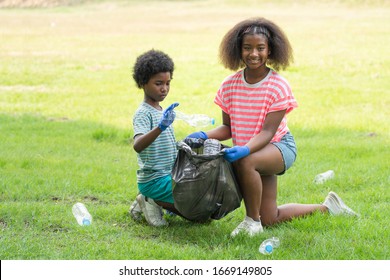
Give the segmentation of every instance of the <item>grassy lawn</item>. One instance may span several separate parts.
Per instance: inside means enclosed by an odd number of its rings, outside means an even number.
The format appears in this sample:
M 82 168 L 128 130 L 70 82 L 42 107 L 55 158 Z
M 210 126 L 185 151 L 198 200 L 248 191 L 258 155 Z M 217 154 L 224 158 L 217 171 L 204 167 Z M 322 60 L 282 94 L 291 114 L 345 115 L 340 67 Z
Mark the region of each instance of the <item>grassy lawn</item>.
M 390 107 L 390 7 L 386 1 L 262 1 L 205 0 L 196 1 L 88 1 L 84 4 L 46 8 L 0 9 L 0 259 L 5 260 L 322 260 L 389 260 L 390 217 L 389 167 Z M 206 113 L 221 123 L 221 112 L 212 101 L 222 80 L 231 72 L 223 68 L 217 57 L 219 42 L 226 31 L 239 21 L 252 16 L 263 16 L 276 22 L 285 30 L 294 48 L 295 63 L 282 74 L 289 80 L 300 106 L 289 115 L 289 126 L 296 139 L 299 151 L 298 160 L 288 172 L 279 178 L 279 204 L 292 202 L 321 203 L 330 190 L 337 192 L 351 208 L 360 213 L 360 218 L 334 217 L 319 213 L 266 229 L 264 233 L 254 238 L 240 237 L 231 240 L 230 233 L 244 217 L 244 206 L 220 220 L 204 224 L 195 224 L 176 217 L 168 217 L 171 226 L 162 229 L 149 227 L 146 222 L 136 223 L 128 216 L 127 211 L 136 194 L 136 155 L 132 147 L 132 115 L 144 96 L 132 80 L 131 72 L 136 56 L 152 48 L 163 50 L 173 58 L 176 67 L 170 93 L 163 106 L 179 101 L 179 110 L 189 113 Z M 78 201 L 85 203 L 94 218 L 91 227 L 80 227 L 72 215 L 71 206 Z M 278 236 L 282 244 L 271 256 L 260 255 L 258 248 L 262 240 L 272 236 Z M 178 120 L 174 125 L 178 141 L 197 129 Z M 336 177 L 322 185 L 313 184 L 314 176 L 329 169 L 335 170 Z

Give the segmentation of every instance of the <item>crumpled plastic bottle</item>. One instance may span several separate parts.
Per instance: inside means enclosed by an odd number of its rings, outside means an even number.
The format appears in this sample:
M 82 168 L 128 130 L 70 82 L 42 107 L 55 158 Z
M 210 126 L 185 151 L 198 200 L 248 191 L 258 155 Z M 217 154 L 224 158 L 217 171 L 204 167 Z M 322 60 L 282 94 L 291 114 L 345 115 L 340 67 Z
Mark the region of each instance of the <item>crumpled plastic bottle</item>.
M 259 252 L 265 255 L 267 255 L 272 254 L 273 250 L 278 247 L 279 247 L 280 243 L 280 242 L 279 238 L 275 237 L 271 237 L 271 238 L 264 240 L 261 244 L 259 248 Z
M 214 118 L 212 118 L 204 114 L 187 114 L 180 111 L 175 111 L 177 119 L 182 120 L 186 122 L 190 125 L 194 127 L 204 127 L 215 124 L 215 122 Z
M 322 184 L 326 181 L 333 178 L 335 176 L 335 172 L 332 170 L 328 170 L 328 171 L 321 173 L 315 176 L 314 181 L 317 184 Z

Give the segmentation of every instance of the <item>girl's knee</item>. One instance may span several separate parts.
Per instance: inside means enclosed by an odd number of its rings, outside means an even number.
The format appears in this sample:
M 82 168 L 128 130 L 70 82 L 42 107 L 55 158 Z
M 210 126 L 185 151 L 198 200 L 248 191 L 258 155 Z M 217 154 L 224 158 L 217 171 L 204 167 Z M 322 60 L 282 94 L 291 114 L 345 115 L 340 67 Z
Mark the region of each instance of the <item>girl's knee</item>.
M 233 163 L 234 168 L 238 170 L 246 171 L 250 170 L 255 169 L 255 167 L 251 159 L 250 160 L 250 156 L 246 157 L 245 157 L 241 159 L 240 159 Z
M 263 226 L 270 226 L 276 223 L 275 219 L 273 219 L 269 217 L 261 217 L 261 222 Z
M 261 220 L 263 226 L 270 226 L 275 224 L 278 223 L 279 211 L 280 210 L 277 210 L 273 213 L 268 212 L 268 214 L 262 215 L 260 216 Z

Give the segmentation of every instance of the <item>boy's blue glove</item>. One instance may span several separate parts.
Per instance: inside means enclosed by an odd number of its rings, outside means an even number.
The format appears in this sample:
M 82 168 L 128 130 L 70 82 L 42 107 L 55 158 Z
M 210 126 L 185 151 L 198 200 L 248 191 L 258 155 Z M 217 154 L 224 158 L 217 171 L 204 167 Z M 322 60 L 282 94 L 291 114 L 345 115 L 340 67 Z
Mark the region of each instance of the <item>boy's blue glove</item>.
M 244 157 L 248 156 L 250 152 L 250 150 L 248 146 L 235 146 L 231 148 L 227 148 L 223 150 L 225 159 L 230 162 L 233 162 Z
M 192 138 L 201 139 L 205 140 L 209 138 L 208 137 L 206 133 L 202 131 L 198 131 L 200 132 L 195 132 L 187 136 L 186 138 Z
M 179 105 L 179 103 L 173 103 L 167 108 L 163 111 L 163 114 L 160 121 L 158 125 L 159 128 L 163 131 L 172 124 L 174 120 L 176 115 L 173 109 Z

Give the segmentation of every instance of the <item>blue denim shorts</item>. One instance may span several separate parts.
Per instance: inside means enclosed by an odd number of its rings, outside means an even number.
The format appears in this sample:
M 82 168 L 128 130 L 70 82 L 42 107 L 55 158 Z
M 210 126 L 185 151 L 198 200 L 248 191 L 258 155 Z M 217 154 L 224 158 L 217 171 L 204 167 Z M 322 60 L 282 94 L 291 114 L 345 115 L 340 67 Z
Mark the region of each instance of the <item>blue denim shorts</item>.
M 272 142 L 271 144 L 275 145 L 280 151 L 281 152 L 284 163 L 284 171 L 276 175 L 282 175 L 292 166 L 296 159 L 297 155 L 297 150 L 295 141 L 293 135 L 289 132 L 288 132 L 282 137 L 280 142 Z
M 172 179 L 171 175 L 168 175 L 163 177 L 157 178 L 146 183 L 138 183 L 138 188 L 141 194 L 142 194 L 146 197 L 149 197 L 156 201 L 166 202 L 174 204 L 172 186 Z

